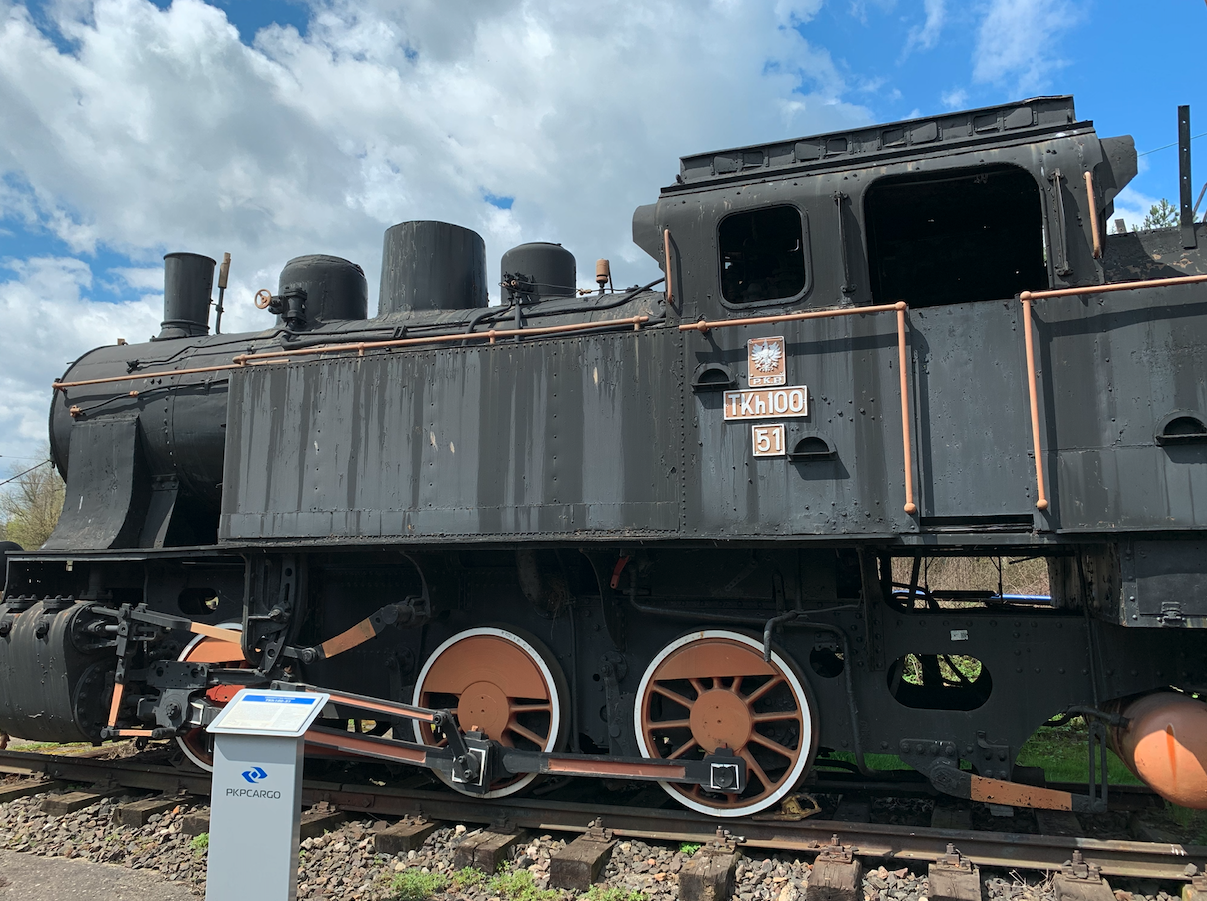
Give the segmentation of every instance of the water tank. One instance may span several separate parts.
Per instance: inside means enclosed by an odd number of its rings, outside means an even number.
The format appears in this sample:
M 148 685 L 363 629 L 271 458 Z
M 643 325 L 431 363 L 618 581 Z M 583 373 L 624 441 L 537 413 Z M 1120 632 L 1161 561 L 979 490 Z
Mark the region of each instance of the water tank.
M 278 295 L 285 295 L 286 291 L 300 289 L 305 291 L 304 318 L 309 323 L 343 320 L 363 320 L 367 319 L 368 301 L 367 280 L 360 266 L 345 259 L 329 255 L 313 254 L 291 259 L 280 272 Z
M 385 230 L 378 315 L 427 310 L 458 310 L 484 308 L 488 303 L 484 239 L 476 232 L 450 223 L 435 221 L 410 221 L 395 225 Z
M 164 255 L 165 286 L 164 291 L 164 318 L 158 339 L 204 336 L 209 332 L 209 312 L 216 261 L 206 256 L 185 252 L 177 252 Z
M 537 298 L 569 296 L 574 296 L 576 292 L 576 262 L 573 255 L 559 244 L 543 242 L 533 242 L 517 246 L 509 250 L 501 257 L 501 275 L 523 276 L 525 280 L 535 285 Z

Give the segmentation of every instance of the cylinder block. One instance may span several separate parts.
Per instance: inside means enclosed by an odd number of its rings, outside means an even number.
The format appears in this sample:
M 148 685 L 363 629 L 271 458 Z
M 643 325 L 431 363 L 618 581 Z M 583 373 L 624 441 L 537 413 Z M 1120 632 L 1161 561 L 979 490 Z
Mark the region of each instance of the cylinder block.
M 378 316 L 399 312 L 431 310 L 457 310 L 483 308 L 488 304 L 484 239 L 474 231 L 448 223 L 436 221 L 410 221 L 395 225 L 385 231 Z
M 23 739 L 59 742 L 98 741 L 103 727 L 116 664 L 112 638 L 90 628 L 111 621 L 92 612 L 90 605 L 60 599 L 36 601 L 32 598 L 14 598 L 0 606 L 0 731 Z

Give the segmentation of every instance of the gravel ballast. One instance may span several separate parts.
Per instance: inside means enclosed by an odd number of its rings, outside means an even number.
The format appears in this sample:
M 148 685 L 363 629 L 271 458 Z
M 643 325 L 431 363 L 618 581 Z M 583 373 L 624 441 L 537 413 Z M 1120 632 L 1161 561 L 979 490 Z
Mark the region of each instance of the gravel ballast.
M 453 849 L 479 827 L 452 824 L 433 831 L 421 848 L 395 856 L 380 855 L 374 851 L 373 835 L 390 824 L 369 819 L 351 819 L 330 833 L 301 841 L 298 898 L 384 901 L 398 897 L 391 885 L 398 874 L 424 874 L 419 884 L 447 886 L 431 896 L 437 900 L 461 898 L 478 901 L 570 901 L 575 893 L 548 891 L 550 857 L 573 836 L 531 835 L 512 850 L 512 870 L 529 874 L 508 884 L 483 880 L 465 885 L 454 879 Z M 156 874 L 162 880 L 184 886 L 197 895 L 204 895 L 206 857 L 203 843 L 180 832 L 184 814 L 207 809 L 183 802 L 140 828 L 112 825 L 113 808 L 132 799 L 120 795 L 62 817 L 49 816 L 39 811 L 40 797 L 34 796 L 0 804 L 0 849 L 44 856 L 119 865 Z M 671 901 L 678 897 L 678 877 L 694 848 L 622 839 L 617 842 L 593 901 Z M 808 859 L 786 854 L 767 855 L 751 848 L 738 860 L 733 895 L 734 901 L 803 901 L 812 865 Z M 925 867 L 887 869 L 867 862 L 862 901 L 928 901 Z M 1056 901 L 1050 878 L 1037 874 L 1020 874 L 984 872 L 984 901 Z M 1115 892 L 1119 901 L 1176 901 L 1154 884 L 1138 883 Z

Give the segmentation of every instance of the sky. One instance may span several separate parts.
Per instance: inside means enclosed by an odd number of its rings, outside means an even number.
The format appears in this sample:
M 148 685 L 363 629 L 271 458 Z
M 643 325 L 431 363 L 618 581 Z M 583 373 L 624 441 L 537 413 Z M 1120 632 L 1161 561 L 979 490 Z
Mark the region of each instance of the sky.
M 1136 225 L 1152 203 L 1177 191 L 1176 107 L 1192 104 L 1192 135 L 1207 131 L 1207 105 L 1198 63 L 1207 29 L 1207 3 L 1193 0 L 493 0 L 0 0 L 0 472 L 34 464 L 44 450 L 51 381 L 85 350 L 123 338 L 135 343 L 157 333 L 162 314 L 162 255 L 180 250 L 233 258 L 223 331 L 264 328 L 271 320 L 250 302 L 257 288 L 274 288 L 287 259 L 316 251 L 344 256 L 364 266 L 375 311 L 383 229 L 399 221 L 436 218 L 472 228 L 484 236 L 491 279 L 506 248 L 530 240 L 560 241 L 578 257 L 580 283 L 590 284 L 595 258 L 608 257 L 617 286 L 653 280 L 656 265 L 631 243 L 631 212 L 673 181 L 682 155 L 1051 94 L 1074 93 L 1079 118 L 1094 120 L 1100 136 L 1131 133 L 1140 152 L 1140 174 L 1116 202 L 1116 215 Z M 1195 141 L 1196 185 L 1207 179 L 1206 138 Z

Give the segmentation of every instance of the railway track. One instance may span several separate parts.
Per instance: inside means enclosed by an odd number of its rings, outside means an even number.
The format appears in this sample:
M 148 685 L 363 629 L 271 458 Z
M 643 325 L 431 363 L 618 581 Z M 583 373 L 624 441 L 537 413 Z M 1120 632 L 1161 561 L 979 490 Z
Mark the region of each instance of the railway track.
M 722 825 L 747 848 L 804 853 L 823 851 L 836 840 L 858 857 L 901 863 L 936 862 L 945 856 L 950 843 L 978 866 L 1020 869 L 1057 870 L 1078 852 L 1086 863 L 1099 867 L 1104 875 L 1180 881 L 1188 881 L 1187 864 L 1207 864 L 1207 846 L 1028 834 L 1001 831 L 955 830 L 807 818 L 793 821 L 764 815 L 726 821 Z M 527 797 L 498 799 L 487 804 L 443 790 L 309 780 L 305 781 L 303 803 L 326 804 L 347 812 L 377 817 L 422 816 L 434 820 L 546 832 L 584 833 L 596 820 L 617 836 L 648 841 L 708 842 L 717 836 L 718 820 L 685 810 Z M 137 758 L 111 759 L 14 751 L 0 752 L 0 773 L 37 777 L 61 783 L 81 783 L 143 791 L 209 797 L 209 774 Z

